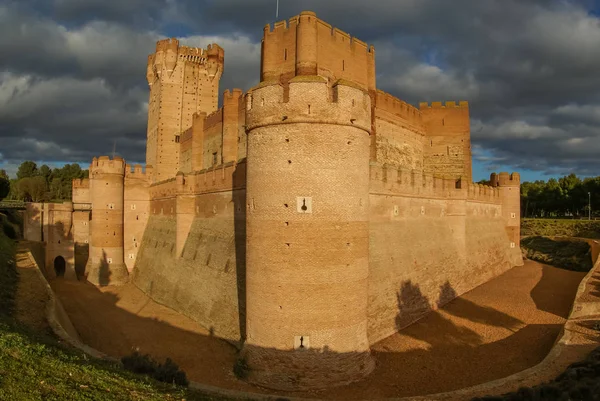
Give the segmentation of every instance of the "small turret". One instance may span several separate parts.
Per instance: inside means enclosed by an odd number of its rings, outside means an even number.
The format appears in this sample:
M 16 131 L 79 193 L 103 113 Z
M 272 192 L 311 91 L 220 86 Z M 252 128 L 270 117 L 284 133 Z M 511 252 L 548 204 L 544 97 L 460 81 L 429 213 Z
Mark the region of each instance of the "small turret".
M 213 78 L 215 77 L 219 77 L 222 75 L 224 63 L 224 50 L 218 44 L 212 44 L 207 47 L 207 69 L 209 77 Z
M 170 76 L 172 74 L 177 62 L 178 55 L 179 41 L 173 37 L 166 45 L 165 54 L 165 69 Z
M 502 202 L 502 215 L 505 222 L 506 231 L 510 242 L 509 244 L 512 254 L 510 259 L 514 266 L 523 264 L 520 249 L 520 175 L 517 173 L 500 172 L 499 174 L 493 173 L 490 176 L 491 186 L 499 189 Z
M 92 219 L 90 231 L 90 254 L 86 268 L 87 278 L 92 284 L 103 286 L 125 284 L 128 279 L 128 273 L 124 260 L 123 235 L 124 213 L 124 189 L 125 161 L 120 157 L 115 157 L 111 159 L 107 156 L 102 156 L 94 158 L 90 170 L 90 196 L 92 204 Z
M 147 71 L 146 78 L 147 76 L 147 81 L 150 87 L 152 86 L 154 82 L 157 77 L 157 74 L 155 68 L 155 54 L 152 54 L 148 56 L 147 67 Z

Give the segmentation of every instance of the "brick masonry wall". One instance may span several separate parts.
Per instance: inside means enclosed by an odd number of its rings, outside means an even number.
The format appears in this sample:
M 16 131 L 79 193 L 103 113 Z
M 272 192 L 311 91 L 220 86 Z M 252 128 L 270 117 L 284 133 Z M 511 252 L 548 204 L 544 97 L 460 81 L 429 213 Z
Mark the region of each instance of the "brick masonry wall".
M 244 308 L 245 234 L 245 190 L 235 190 L 199 195 L 194 198 L 194 216 L 181 253 L 177 255 L 177 220 L 176 213 L 151 214 L 142 242 L 133 276 L 134 284 L 155 300 L 195 320 L 211 331 L 217 336 L 237 343 L 242 335 L 244 316 Z M 171 210 L 172 202 L 165 201 L 156 206 L 166 211 Z
M 377 342 L 413 322 L 427 313 L 503 272 L 512 266 L 509 262 L 509 240 L 506 234 L 501 214 L 501 206 L 496 204 L 467 202 L 463 199 L 451 200 L 440 198 L 415 197 L 371 194 L 369 262 L 370 269 L 369 284 L 369 343 Z

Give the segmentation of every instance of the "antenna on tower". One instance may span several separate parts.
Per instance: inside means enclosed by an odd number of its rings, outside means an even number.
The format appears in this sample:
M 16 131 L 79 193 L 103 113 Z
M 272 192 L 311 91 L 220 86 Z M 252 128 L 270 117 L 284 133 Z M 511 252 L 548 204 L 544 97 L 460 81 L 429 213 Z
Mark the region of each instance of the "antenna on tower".
M 279 0 L 276 0 L 276 21 L 279 17 L 278 18 L 279 13 Z

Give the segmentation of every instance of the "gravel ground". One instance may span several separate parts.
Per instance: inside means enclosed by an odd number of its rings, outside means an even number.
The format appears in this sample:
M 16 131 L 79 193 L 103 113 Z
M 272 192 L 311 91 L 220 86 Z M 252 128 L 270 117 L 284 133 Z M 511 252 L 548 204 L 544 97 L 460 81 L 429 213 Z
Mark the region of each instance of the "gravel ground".
M 586 273 L 562 270 L 527 260 L 524 266 L 515 268 L 462 296 L 398 333 L 372 346 L 377 365 L 375 371 L 365 380 L 343 387 L 317 392 L 292 394 L 298 396 L 347 400 L 421 395 L 453 390 L 504 377 L 535 365 L 545 357 L 555 341 L 568 314 L 579 283 Z M 51 284 L 77 329 L 83 341 L 102 352 L 118 357 L 128 354 L 135 349 L 159 359 L 170 357 L 186 371 L 189 379 L 211 385 L 246 391 L 263 391 L 236 380 L 231 373 L 236 351 L 231 345 L 210 336 L 209 332 L 187 318 L 150 300 L 134 286 L 100 290 L 89 284 L 56 280 Z

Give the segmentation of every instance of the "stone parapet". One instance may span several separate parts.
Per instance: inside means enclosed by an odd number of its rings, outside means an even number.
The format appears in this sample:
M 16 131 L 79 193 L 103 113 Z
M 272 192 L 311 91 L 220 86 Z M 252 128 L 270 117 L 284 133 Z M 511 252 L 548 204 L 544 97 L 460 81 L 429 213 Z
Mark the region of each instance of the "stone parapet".
M 248 131 L 265 126 L 306 123 L 311 124 L 320 123 L 355 127 L 370 133 L 371 129 L 371 115 L 370 98 L 366 92 L 346 81 L 339 81 L 330 88 L 324 78 L 316 76 L 304 76 L 290 80 L 287 100 L 284 95 L 284 87 L 277 82 L 266 82 L 251 90 L 247 97 L 247 106 L 246 127 Z

